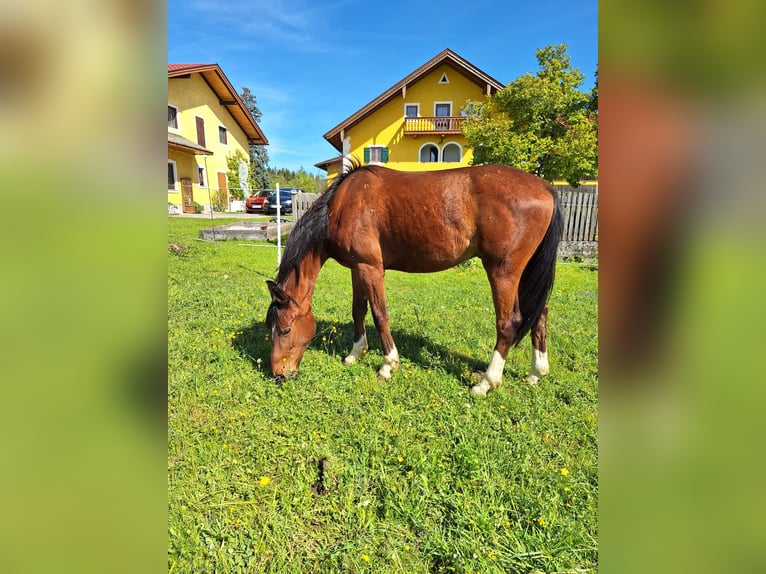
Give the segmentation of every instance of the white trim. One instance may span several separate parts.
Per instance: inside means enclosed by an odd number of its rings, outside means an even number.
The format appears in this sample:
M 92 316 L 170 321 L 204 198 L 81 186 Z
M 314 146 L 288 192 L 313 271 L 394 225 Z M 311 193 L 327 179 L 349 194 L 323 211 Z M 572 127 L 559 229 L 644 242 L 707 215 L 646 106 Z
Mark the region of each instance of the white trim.
M 218 142 L 220 145 L 229 146 L 228 140 L 229 138 L 229 131 L 227 127 L 225 125 L 219 124 L 218 127 Z M 225 130 L 226 134 L 226 143 L 221 142 L 220 139 L 221 132 L 220 131 L 222 127 Z
M 443 144 L 443 145 L 440 151 L 440 161 L 444 163 L 460 163 L 463 158 L 463 150 L 462 146 L 458 143 L 453 141 L 451 141 Z M 459 150 L 459 157 L 457 161 L 453 162 L 446 162 L 444 158 L 444 150 L 449 146 L 456 146 Z
M 175 160 L 169 159 L 167 164 L 172 165 L 173 171 L 174 183 L 174 187 L 172 188 L 169 187 L 168 190 L 169 193 L 179 193 L 178 184 L 179 181 L 178 178 L 177 164 Z
M 404 117 L 419 117 L 420 115 L 420 104 L 418 103 L 405 103 L 404 106 Z M 412 106 L 416 107 L 416 115 L 414 116 L 407 116 L 407 107 L 409 107 Z
M 449 79 L 446 73 L 447 72 L 443 72 L 441 77 L 440 78 L 437 83 L 440 84 L 450 84 Z
M 425 142 L 419 147 L 418 152 L 417 159 L 418 163 L 437 163 L 441 161 L 441 153 L 439 145 L 434 142 Z M 421 160 L 421 154 L 424 148 L 429 145 L 436 147 L 437 151 L 437 160 L 434 162 L 425 162 Z
M 176 112 L 176 127 L 172 127 L 168 124 L 168 129 L 174 132 L 180 133 L 180 111 L 178 107 L 172 104 L 168 103 L 168 107 L 170 108 L 174 108 Z
M 207 172 L 206 166 L 201 165 L 197 164 L 197 171 L 198 187 L 201 188 L 205 188 L 209 187 L 209 180 Z M 204 178 L 205 182 L 203 185 L 203 183 L 199 181 L 199 173 L 201 169 L 204 174 Z
M 366 146 L 365 145 L 366 149 L 371 149 L 375 148 L 383 150 L 388 146 L 377 144 L 374 144 L 370 145 Z M 370 160 L 367 165 L 384 165 L 382 161 L 374 161 L 372 159 L 372 152 L 370 152 Z M 382 160 L 382 150 L 380 155 Z
M 454 106 L 452 101 L 435 101 L 433 111 L 434 109 L 433 116 L 437 118 L 437 111 L 436 113 L 437 105 L 445 105 L 445 104 L 450 106 L 450 108 L 448 116 L 441 116 L 444 117 L 452 117 L 453 113 Z

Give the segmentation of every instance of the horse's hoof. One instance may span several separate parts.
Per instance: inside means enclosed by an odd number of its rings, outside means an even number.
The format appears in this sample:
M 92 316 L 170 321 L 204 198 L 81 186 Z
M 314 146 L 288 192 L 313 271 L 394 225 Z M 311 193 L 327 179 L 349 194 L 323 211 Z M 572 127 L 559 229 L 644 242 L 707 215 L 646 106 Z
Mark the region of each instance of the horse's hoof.
M 525 379 L 527 383 L 531 386 L 533 386 L 537 385 L 539 381 L 539 377 L 533 374 L 529 374 Z
M 348 366 L 356 362 L 356 358 L 352 356 L 348 356 L 343 359 L 342 363 L 344 366 Z
M 485 382 L 480 383 L 471 387 L 471 393 L 477 396 L 486 397 L 488 392 L 491 388 L 489 384 Z

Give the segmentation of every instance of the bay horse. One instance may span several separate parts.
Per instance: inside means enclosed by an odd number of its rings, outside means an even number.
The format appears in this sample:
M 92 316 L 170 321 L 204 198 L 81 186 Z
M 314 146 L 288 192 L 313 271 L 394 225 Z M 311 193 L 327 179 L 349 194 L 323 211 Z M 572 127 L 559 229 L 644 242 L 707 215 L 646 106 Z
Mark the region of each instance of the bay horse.
M 313 292 L 320 269 L 329 257 L 352 271 L 354 343 L 343 364 L 353 364 L 368 348 L 364 321 L 369 303 L 385 357 L 377 376 L 388 380 L 401 361 L 390 331 L 384 284 L 385 269 L 416 273 L 444 271 L 473 257 L 480 257 L 490 283 L 496 319 L 496 345 L 487 369 L 471 392 L 483 396 L 500 386 L 508 350 L 530 332 L 533 346 L 531 370 L 527 379 L 532 385 L 550 371 L 546 344 L 547 302 L 553 283 L 557 250 L 563 228 L 558 197 L 549 183 L 533 175 L 508 166 L 487 165 L 426 172 L 402 172 L 377 165 L 357 166 L 337 177 L 331 185 L 299 219 L 289 237 L 275 281 L 267 281 L 272 300 L 265 321 L 271 335 L 271 370 L 278 379 L 295 375 L 317 327 L 312 311 Z

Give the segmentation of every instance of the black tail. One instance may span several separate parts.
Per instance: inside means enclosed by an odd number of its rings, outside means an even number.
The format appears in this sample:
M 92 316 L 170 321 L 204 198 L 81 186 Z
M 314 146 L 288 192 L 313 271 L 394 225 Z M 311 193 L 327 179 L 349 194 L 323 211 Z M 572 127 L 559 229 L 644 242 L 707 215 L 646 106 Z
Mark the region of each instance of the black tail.
M 548 187 L 554 201 L 554 209 L 550 223 L 545 235 L 523 272 L 519 285 L 519 306 L 522 317 L 522 322 L 515 335 L 513 344 L 517 345 L 520 341 L 531 329 L 540 316 L 542 312 L 553 287 L 557 254 L 558 248 L 563 231 L 563 222 L 558 194 L 553 188 Z

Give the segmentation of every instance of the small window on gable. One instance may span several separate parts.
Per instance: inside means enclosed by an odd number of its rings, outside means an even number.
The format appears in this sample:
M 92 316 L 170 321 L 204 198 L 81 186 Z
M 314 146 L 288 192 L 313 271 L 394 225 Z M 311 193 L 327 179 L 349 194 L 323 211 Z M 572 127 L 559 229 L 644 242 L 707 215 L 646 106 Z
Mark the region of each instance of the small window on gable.
M 447 73 L 443 73 L 438 83 L 441 84 L 448 84 L 449 82 L 448 78 L 446 74 Z
M 381 146 L 371 146 L 364 148 L 364 161 L 366 164 L 373 163 L 387 163 L 388 161 L 389 151 L 387 147 Z
M 168 128 L 177 130 L 179 128 L 178 121 L 178 109 L 174 106 L 168 104 Z
M 219 126 L 219 142 L 224 145 L 228 145 L 227 136 L 227 130 L 224 126 Z

